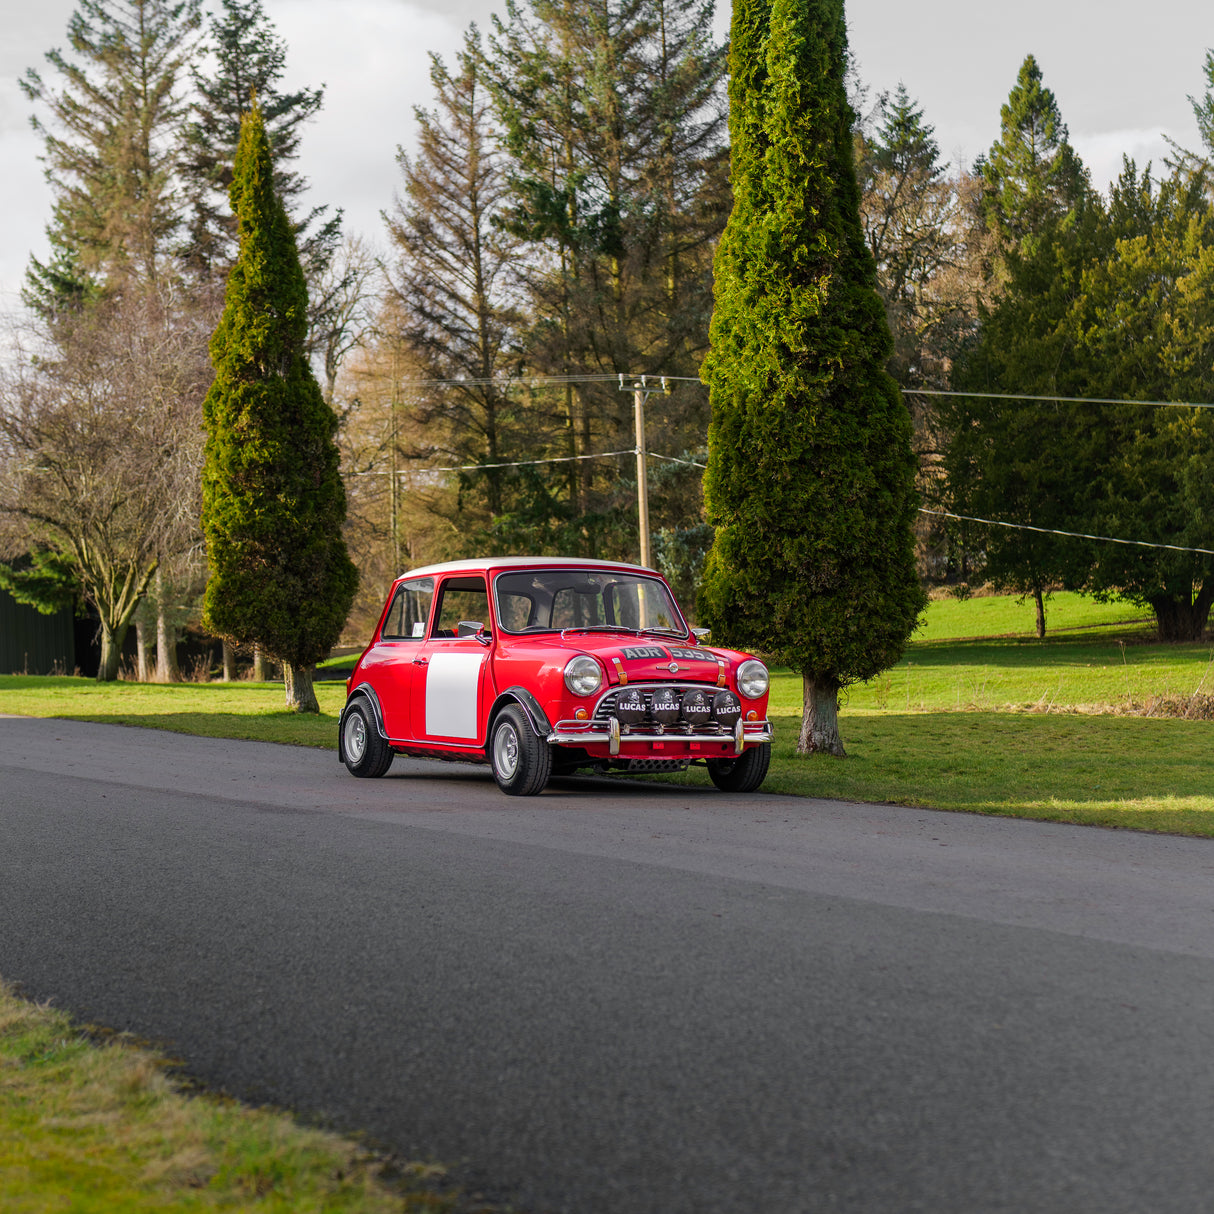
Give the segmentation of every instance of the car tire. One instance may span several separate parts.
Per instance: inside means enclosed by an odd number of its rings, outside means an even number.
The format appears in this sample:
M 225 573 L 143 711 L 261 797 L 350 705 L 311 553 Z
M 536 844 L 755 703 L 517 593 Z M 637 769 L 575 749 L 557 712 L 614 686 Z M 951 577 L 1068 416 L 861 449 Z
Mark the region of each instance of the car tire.
M 494 778 L 500 790 L 511 796 L 531 796 L 539 794 L 547 784 L 552 770 L 552 751 L 548 743 L 536 735 L 522 707 L 513 704 L 504 708 L 494 720 L 488 750 Z
M 708 760 L 707 765 L 710 777 L 715 786 L 722 791 L 734 793 L 748 793 L 756 791 L 764 781 L 770 765 L 770 743 L 764 743 L 746 750 L 742 755 L 734 759 Z
M 377 778 L 383 776 L 391 765 L 394 755 L 386 740 L 380 734 L 372 711 L 365 699 L 359 699 L 348 706 L 342 716 L 341 723 L 343 760 L 350 773 L 359 778 Z

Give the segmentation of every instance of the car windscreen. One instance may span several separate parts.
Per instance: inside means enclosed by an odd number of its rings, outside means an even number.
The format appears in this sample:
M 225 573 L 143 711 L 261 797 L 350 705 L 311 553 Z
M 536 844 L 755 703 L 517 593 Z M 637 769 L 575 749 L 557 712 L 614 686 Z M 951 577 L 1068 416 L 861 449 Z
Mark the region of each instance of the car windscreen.
M 667 631 L 685 637 L 687 628 L 668 589 L 661 581 L 638 574 L 570 568 L 501 573 L 494 582 L 499 626 L 509 634 L 582 628 L 628 629 L 634 631 Z

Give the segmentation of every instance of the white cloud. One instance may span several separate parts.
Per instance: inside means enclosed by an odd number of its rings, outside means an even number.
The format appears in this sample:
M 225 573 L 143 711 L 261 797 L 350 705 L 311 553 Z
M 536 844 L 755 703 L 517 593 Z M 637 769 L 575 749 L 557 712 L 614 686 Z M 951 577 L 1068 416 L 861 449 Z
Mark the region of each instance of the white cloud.
M 450 62 L 462 43 L 463 25 L 395 0 L 342 0 L 340 21 L 334 22 L 332 0 L 270 0 L 266 8 L 290 48 L 284 88 L 325 85 L 325 107 L 305 131 L 298 168 L 311 182 L 309 202 L 345 208 L 345 228 L 378 243 L 383 233 L 378 211 L 390 209 L 400 173 L 395 163 L 396 146 L 411 144 L 414 129 L 413 106 L 432 104 L 429 52 L 437 52 Z
M 1092 185 L 1107 195 L 1109 186 L 1121 175 L 1124 155 L 1134 160 L 1140 175 L 1151 163 L 1155 180 L 1168 172 L 1163 160 L 1172 153 L 1166 137 L 1172 132 L 1131 128 L 1090 134 L 1071 132 L 1071 143 L 1090 172 Z

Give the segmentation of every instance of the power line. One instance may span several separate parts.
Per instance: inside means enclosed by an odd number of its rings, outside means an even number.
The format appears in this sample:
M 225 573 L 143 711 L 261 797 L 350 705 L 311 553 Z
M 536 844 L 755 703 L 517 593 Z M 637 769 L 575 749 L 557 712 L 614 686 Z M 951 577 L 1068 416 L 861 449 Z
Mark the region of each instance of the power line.
M 355 473 L 355 475 L 388 475 L 405 476 L 435 472 L 469 471 L 521 467 L 614 457 L 636 454 L 633 448 L 628 450 L 563 457 L 556 457 L 534 460 L 468 465 L 437 467 L 423 466 L 408 470 L 399 470 L 394 473 L 390 470 L 377 471 L 371 470 Z
M 701 382 L 697 377 L 644 375 L 634 376 L 606 374 L 477 379 L 399 381 L 401 387 L 461 387 L 497 385 L 504 388 L 562 386 L 580 383 L 616 383 L 620 389 L 646 390 L 650 379 L 660 381 L 663 391 L 669 382 Z M 962 392 L 930 389 L 902 389 L 903 393 L 924 396 L 953 397 L 1023 401 L 1035 403 L 1064 403 L 1205 409 L 1214 409 L 1214 404 L 1170 401 L 1136 401 L 1108 398 L 1093 398 L 997 393 Z M 979 518 L 920 507 L 918 512 L 933 516 L 1043 534 L 1193 554 L 1214 556 L 1214 550 L 1094 535 Z M 418 468 L 408 472 L 362 472 L 355 475 L 402 475 L 490 470 L 526 467 L 642 454 L 640 445 L 628 450 L 521 461 Z M 706 465 L 697 461 L 645 452 L 646 456 L 685 466 L 706 469 Z
M 451 388 L 495 386 L 505 390 L 523 388 L 561 387 L 583 383 L 618 384 L 625 380 L 630 390 L 634 380 L 662 380 L 671 382 L 702 383 L 698 377 L 669 375 L 612 373 L 582 373 L 580 374 L 496 377 L 473 378 L 465 377 L 442 379 L 401 379 L 394 382 L 401 388 Z
M 616 383 L 630 389 L 636 381 L 656 380 L 671 383 L 703 383 L 698 377 L 654 374 L 608 373 L 578 373 L 580 374 L 471 378 L 398 380 L 398 386 L 404 388 L 460 388 L 495 386 L 503 390 L 569 386 L 580 384 L 599 384 Z M 1034 403 L 1068 403 L 1098 405 L 1130 405 L 1148 407 L 1214 409 L 1214 403 L 1178 401 L 1165 401 L 988 392 L 977 392 L 901 387 L 903 395 L 1018 401 Z
M 1031 395 L 1004 393 L 970 392 L 935 390 L 912 388 L 901 388 L 903 395 L 911 395 L 1021 401 L 1043 403 L 1068 403 L 1106 405 L 1135 405 L 1147 407 L 1165 407 L 1203 409 L 1214 409 L 1214 404 L 1191 402 L 1128 400 L 1124 399 Z
M 930 515 L 977 523 L 989 526 L 997 526 L 1051 535 L 1150 548 L 1214 556 L 1214 550 L 1210 550 L 1149 542 L 1131 540 L 1051 529 L 961 515 L 950 512 L 930 509 L 921 507 L 918 512 Z
M 1194 554 L 1214 556 L 1214 550 L 1095 535 L 980 518 L 921 507 L 918 512 L 933 516 L 1048 535 Z M 406 471 L 364 471 L 353 474 L 358 476 L 388 475 L 403 476 L 535 466 L 634 455 L 635 449 L 523 461 L 436 467 L 421 467 Z M 647 452 L 648 456 L 677 464 L 705 469 L 707 465 L 694 461 Z
M 707 465 L 700 463 L 696 461 L 662 455 L 652 452 L 648 452 L 649 457 L 658 459 L 683 465 L 706 469 Z

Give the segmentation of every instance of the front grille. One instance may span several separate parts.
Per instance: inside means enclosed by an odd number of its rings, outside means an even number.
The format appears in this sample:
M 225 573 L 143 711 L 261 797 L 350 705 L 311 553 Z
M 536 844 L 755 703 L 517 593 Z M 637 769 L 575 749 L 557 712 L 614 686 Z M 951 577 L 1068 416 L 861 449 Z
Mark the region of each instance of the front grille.
M 731 736 L 731 731 L 714 721 L 699 721 L 694 724 L 685 721 L 663 724 L 653 719 L 650 710 L 655 693 L 666 690 L 679 694 L 692 690 L 702 690 L 710 696 L 718 690 L 715 686 L 692 682 L 686 683 L 671 683 L 652 685 L 629 684 L 625 687 L 614 688 L 603 696 L 596 706 L 593 719 L 595 723 L 605 724 L 615 713 L 617 700 L 623 692 L 639 691 L 645 702 L 645 717 L 639 722 L 632 724 L 621 724 L 621 734 L 626 736 L 639 734 L 673 736 Z

